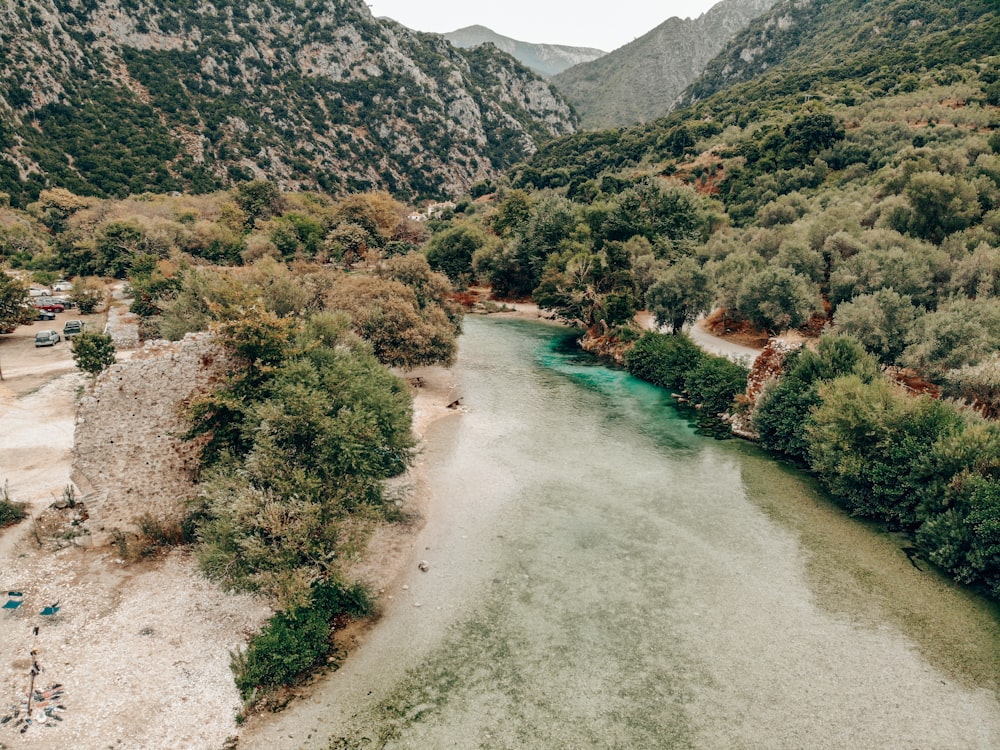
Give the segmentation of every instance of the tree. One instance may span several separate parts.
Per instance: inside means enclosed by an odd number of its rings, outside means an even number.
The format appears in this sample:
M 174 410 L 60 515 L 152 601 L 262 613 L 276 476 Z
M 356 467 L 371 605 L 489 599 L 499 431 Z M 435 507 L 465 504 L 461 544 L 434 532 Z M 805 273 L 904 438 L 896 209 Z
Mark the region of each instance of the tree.
M 78 368 L 94 377 L 103 371 L 116 361 L 116 351 L 112 337 L 108 334 L 95 331 L 85 331 L 72 338 L 71 348 L 74 360 Z
M 660 387 L 679 390 L 683 388 L 688 373 L 697 367 L 705 355 L 687 334 L 668 336 L 652 332 L 645 332 L 625 354 L 625 366 L 629 373 Z
M 245 227 L 251 230 L 258 218 L 266 218 L 280 213 L 281 207 L 281 196 L 279 188 L 276 184 L 266 180 L 258 180 L 239 184 L 234 191 L 234 200 L 245 216 Z
M 745 278 L 736 301 L 736 311 L 754 325 L 773 333 L 800 326 L 807 322 L 813 313 L 819 310 L 819 298 L 817 288 L 805 278 L 786 268 L 768 266 Z
M 956 476 L 949 492 L 948 508 L 927 520 L 918 530 L 917 543 L 930 561 L 950 572 L 959 581 L 966 583 L 981 583 L 986 585 L 994 597 L 1000 596 L 1000 480 L 976 473 L 966 472 Z M 995 440 L 991 447 L 995 456 L 998 447 Z
M 658 325 L 670 325 L 674 334 L 679 334 L 685 324 L 693 323 L 698 316 L 709 311 L 713 300 L 713 292 L 709 276 L 694 259 L 685 257 L 666 269 L 650 287 L 646 295 L 646 304 L 648 309 L 654 316 Z
M 315 582 L 336 576 L 362 541 L 367 521 L 385 513 L 383 480 L 402 472 L 410 460 L 413 441 L 410 431 L 412 412 L 407 384 L 384 368 L 364 347 L 341 345 L 346 334 L 336 318 L 326 313 L 318 325 L 295 336 L 305 347 L 290 346 L 288 323 L 263 314 L 228 327 L 227 340 L 236 346 L 237 368 L 226 384 L 194 405 L 192 435 L 209 430 L 213 452 L 202 456 L 214 463 L 194 509 L 198 524 L 198 558 L 208 574 L 234 589 L 262 591 L 287 605 L 303 605 Z M 309 338 L 322 329 L 333 338 Z
M 105 290 L 100 280 L 95 277 L 79 277 L 74 280 L 70 295 L 70 299 L 78 308 L 81 314 L 88 315 L 93 313 L 105 298 Z
M 704 426 L 715 427 L 726 424 L 719 417 L 731 412 L 735 397 L 746 390 L 749 371 L 747 367 L 722 356 L 704 355 L 696 366 L 685 375 L 684 386 L 691 402 L 700 409 L 697 421 Z
M 28 298 L 28 289 L 24 283 L 0 270 L 0 330 L 6 331 L 20 325 L 29 323 L 35 318 L 36 312 Z
M 973 184 L 959 176 L 945 175 L 932 171 L 927 171 L 912 175 L 905 189 L 905 194 L 913 210 L 910 220 L 910 228 L 913 233 L 924 239 L 939 243 L 949 234 L 969 227 L 981 214 L 978 194 Z
M 456 355 L 459 327 L 440 305 L 421 306 L 417 293 L 404 283 L 388 278 L 344 274 L 338 278 L 326 297 L 327 309 L 345 311 L 351 316 L 355 333 L 371 344 L 377 358 L 386 365 L 407 368 L 430 364 L 450 364 Z
M 940 381 L 949 370 L 977 363 L 1000 347 L 1000 299 L 986 298 L 972 300 L 964 298 L 958 298 L 947 303 L 937 310 L 920 317 L 911 328 L 901 360 L 904 365 L 918 369 L 924 376 Z
M 906 337 L 922 311 L 913 305 L 910 298 L 891 289 L 882 289 L 872 294 L 861 295 L 838 307 L 833 318 L 837 331 L 853 337 L 884 364 L 893 365 L 904 350 Z
M 445 273 L 451 281 L 463 287 L 468 285 L 472 280 L 473 272 L 473 258 L 476 252 L 487 245 L 489 241 L 485 232 L 473 224 L 464 223 L 449 228 L 433 236 L 428 243 L 425 252 L 430 268 Z
M 827 334 L 820 338 L 815 350 L 803 348 L 789 353 L 784 361 L 785 373 L 779 380 L 768 385 L 758 399 L 752 417 L 753 426 L 765 448 L 804 464 L 808 455 L 808 441 L 806 431 L 812 409 L 820 404 L 819 385 L 832 379 L 849 374 L 857 375 L 863 382 L 870 382 L 880 375 L 878 365 L 857 341 L 847 336 Z
M 926 481 L 924 460 L 936 441 L 962 428 L 962 418 L 950 405 L 928 397 L 913 398 L 880 378 L 867 383 L 856 375 L 847 375 L 819 387 L 821 403 L 813 409 L 807 429 L 810 465 L 830 491 L 852 512 L 912 529 L 918 524 L 918 508 Z

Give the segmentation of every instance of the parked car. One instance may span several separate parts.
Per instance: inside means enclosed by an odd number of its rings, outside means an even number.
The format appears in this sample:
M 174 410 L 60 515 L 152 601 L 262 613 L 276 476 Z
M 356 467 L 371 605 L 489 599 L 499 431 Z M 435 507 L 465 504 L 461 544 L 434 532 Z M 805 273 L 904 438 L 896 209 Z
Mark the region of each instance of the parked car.
M 35 347 L 52 346 L 60 341 L 61 338 L 58 332 L 54 330 L 48 329 L 36 333 L 35 338 Z
M 77 320 L 70 320 L 65 322 L 63 330 L 63 336 L 67 339 L 82 332 L 84 328 L 84 322 Z
M 54 320 L 56 316 L 55 312 L 43 309 L 38 309 L 36 319 L 42 321 L 50 321 Z
M 72 291 L 73 286 L 72 283 L 64 280 L 62 280 L 55 283 L 52 287 L 53 291 L 58 292 L 65 292 Z
M 65 309 L 65 305 L 60 301 L 50 297 L 39 297 L 34 300 L 34 305 L 36 308 L 54 312 L 61 312 Z

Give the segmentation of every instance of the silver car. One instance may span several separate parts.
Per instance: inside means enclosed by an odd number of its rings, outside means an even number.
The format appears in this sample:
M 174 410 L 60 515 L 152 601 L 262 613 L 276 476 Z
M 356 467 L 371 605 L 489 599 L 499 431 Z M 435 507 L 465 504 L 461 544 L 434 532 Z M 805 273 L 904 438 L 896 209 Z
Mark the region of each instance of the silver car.
M 61 340 L 60 334 L 56 331 L 51 329 L 40 331 L 35 335 L 35 347 L 52 346 Z

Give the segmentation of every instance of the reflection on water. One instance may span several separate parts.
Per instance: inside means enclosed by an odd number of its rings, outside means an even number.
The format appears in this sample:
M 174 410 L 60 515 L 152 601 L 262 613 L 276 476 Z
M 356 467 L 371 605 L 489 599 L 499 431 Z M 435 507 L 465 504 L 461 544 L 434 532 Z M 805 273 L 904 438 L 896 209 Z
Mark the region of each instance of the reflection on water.
M 412 577 L 396 608 L 330 684 L 326 722 L 295 742 L 309 747 L 485 748 L 1000 748 L 1000 708 L 997 691 L 1000 643 L 995 612 L 937 578 L 914 569 L 889 539 L 843 516 L 797 474 L 763 457 L 752 445 L 701 437 L 672 409 L 667 394 L 582 356 L 558 329 L 509 320 L 467 319 L 457 372 L 468 411 L 438 434 L 426 457 L 435 495 L 450 500 L 448 522 L 424 536 L 419 554 L 432 562 L 429 573 Z

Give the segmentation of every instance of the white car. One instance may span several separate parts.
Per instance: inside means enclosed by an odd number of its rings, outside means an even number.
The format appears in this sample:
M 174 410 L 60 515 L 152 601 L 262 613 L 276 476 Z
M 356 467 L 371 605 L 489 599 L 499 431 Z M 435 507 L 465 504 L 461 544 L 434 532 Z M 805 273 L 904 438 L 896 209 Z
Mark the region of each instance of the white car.
M 64 280 L 55 283 L 52 287 L 53 292 L 65 292 L 72 291 L 73 285 L 72 283 Z

